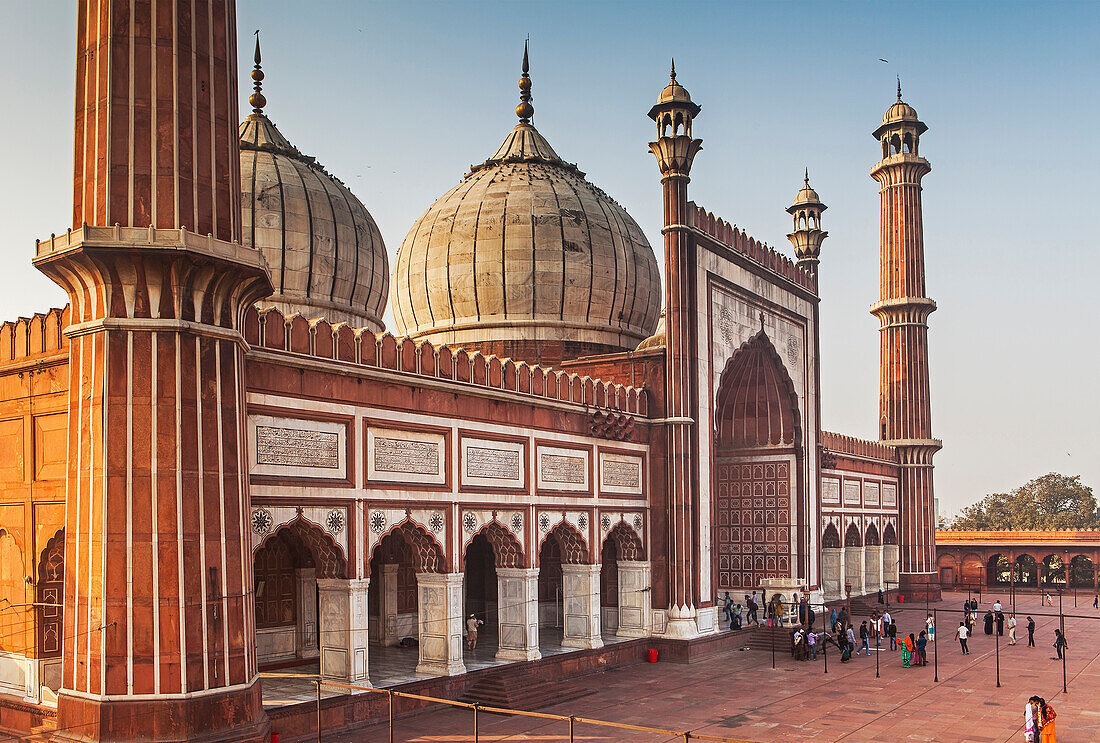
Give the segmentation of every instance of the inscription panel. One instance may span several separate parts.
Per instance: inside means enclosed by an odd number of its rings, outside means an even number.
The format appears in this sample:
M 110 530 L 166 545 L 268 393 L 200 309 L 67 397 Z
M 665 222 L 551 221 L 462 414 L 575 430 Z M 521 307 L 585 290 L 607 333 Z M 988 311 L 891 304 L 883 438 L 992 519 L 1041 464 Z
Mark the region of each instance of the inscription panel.
M 882 505 L 885 507 L 896 507 L 897 503 L 897 489 L 895 484 L 884 483 L 881 490 L 882 496 Z
M 856 480 L 845 480 L 844 487 L 844 503 L 847 505 L 859 505 L 861 501 L 861 494 L 860 481 Z
M 370 427 L 367 431 L 367 469 L 366 478 L 369 482 L 434 484 L 441 485 L 446 483 L 446 437 L 441 433 L 404 431 Z
M 347 476 L 347 424 L 343 422 L 311 420 L 263 415 L 250 415 L 248 419 L 248 449 L 250 461 L 250 474 L 328 480 L 344 480 Z
M 538 446 L 538 488 L 549 490 L 585 492 L 589 490 L 589 472 L 590 452 L 586 450 L 579 450 L 545 446 Z
M 865 504 L 869 506 L 878 506 L 880 501 L 880 485 L 876 482 L 868 481 L 864 483 L 864 496 Z
M 524 443 L 470 438 L 463 437 L 461 443 L 462 465 L 462 485 L 472 487 L 521 488 L 525 487 L 526 477 L 526 447 Z
M 822 477 L 822 503 L 839 504 L 841 500 L 840 495 L 840 481 L 834 478 L 826 478 Z
M 643 461 L 642 457 L 601 452 L 599 457 L 600 479 L 600 489 L 602 493 L 637 495 L 643 495 Z

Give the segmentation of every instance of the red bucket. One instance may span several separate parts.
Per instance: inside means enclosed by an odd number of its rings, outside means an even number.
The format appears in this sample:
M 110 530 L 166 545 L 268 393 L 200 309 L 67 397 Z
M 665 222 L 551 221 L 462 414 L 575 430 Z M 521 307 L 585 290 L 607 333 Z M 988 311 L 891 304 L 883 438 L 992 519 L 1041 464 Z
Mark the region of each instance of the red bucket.
M 654 648 L 650 648 L 647 652 L 648 658 L 648 663 L 654 663 L 658 662 L 658 650 Z
M 279 743 L 279 737 L 280 739 L 279 733 L 272 731 L 270 737 L 270 743 Z

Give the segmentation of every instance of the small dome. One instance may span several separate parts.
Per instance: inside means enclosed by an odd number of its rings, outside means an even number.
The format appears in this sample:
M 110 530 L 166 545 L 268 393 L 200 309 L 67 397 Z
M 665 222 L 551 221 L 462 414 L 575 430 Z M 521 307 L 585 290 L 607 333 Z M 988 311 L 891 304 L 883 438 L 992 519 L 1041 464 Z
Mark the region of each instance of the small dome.
M 886 125 L 901 122 L 920 122 L 917 113 L 913 107 L 899 99 L 887 110 L 882 119 L 882 124 Z
M 644 340 L 637 346 L 636 351 L 646 351 L 666 348 L 667 343 L 666 338 L 666 326 L 665 321 L 666 313 L 662 308 L 658 321 L 656 329 L 652 335 Z
M 793 203 L 793 206 L 798 206 L 806 204 L 820 204 L 820 198 L 817 192 L 809 185 L 807 181 L 803 188 L 799 190 Z
M 386 251 L 379 229 L 365 207 L 344 184 L 327 172 L 314 158 L 304 155 L 285 138 L 261 110 L 250 115 L 239 127 L 244 245 L 260 247 L 270 267 L 275 294 L 259 302 L 261 307 L 274 306 L 287 313 L 298 312 L 309 318 L 319 318 L 380 331 L 388 291 L 389 269 Z

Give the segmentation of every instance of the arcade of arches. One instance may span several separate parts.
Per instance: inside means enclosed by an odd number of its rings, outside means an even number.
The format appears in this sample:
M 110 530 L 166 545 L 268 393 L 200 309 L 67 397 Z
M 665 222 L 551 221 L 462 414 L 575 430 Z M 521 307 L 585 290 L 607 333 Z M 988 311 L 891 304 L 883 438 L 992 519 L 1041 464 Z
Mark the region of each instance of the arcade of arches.
M 880 534 L 878 526 L 872 521 L 863 527 L 854 519 L 845 528 L 843 545 L 837 524 L 832 522 L 827 525 L 822 536 L 822 575 L 824 594 L 827 599 L 837 599 L 846 596 L 846 587 L 850 582 L 852 595 L 866 594 L 898 587 L 898 543 L 895 529 L 892 523 L 886 523 Z
M 940 584 L 945 588 L 986 586 L 1025 589 L 1080 589 L 1096 591 L 1098 587 L 1098 569 L 1100 565 L 1100 532 L 937 532 L 938 572 Z

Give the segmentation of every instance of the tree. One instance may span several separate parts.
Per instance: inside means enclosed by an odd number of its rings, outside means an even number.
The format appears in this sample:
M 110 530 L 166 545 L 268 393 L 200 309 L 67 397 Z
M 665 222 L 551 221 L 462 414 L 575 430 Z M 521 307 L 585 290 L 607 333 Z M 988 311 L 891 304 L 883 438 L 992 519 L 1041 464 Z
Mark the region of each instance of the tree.
M 1097 502 L 1091 487 L 1083 484 L 1080 475 L 1070 476 L 1050 472 L 1008 493 L 992 493 L 974 504 L 963 509 L 950 525 L 951 530 L 1045 530 L 1092 529 L 1100 528 L 1100 515 L 1097 510 Z

